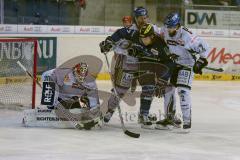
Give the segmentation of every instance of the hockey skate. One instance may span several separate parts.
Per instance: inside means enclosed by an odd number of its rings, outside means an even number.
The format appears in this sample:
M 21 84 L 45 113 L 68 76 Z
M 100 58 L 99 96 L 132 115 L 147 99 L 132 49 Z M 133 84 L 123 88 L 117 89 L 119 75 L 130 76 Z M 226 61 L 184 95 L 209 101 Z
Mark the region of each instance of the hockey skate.
M 149 115 L 143 115 L 139 114 L 138 117 L 138 123 L 141 124 L 141 128 L 148 129 L 154 129 L 153 126 L 153 121 L 156 121 L 156 117 Z
M 156 127 L 154 128 L 162 130 L 167 130 L 171 129 L 170 130 L 174 128 L 181 128 L 181 126 L 182 122 L 181 119 L 176 116 L 168 116 L 168 117 L 164 119 L 157 122 L 156 123 Z
M 174 126 L 174 124 L 173 120 L 166 118 L 162 120 L 156 122 L 155 129 L 164 130 L 172 130 Z
M 189 133 L 191 128 L 191 123 L 184 123 L 183 126 L 183 133 Z
M 174 116 L 173 120 L 173 124 L 175 128 L 181 128 L 182 121 L 181 120 L 181 119 L 176 116 Z
M 172 131 L 179 134 L 186 134 L 190 132 L 191 127 L 191 123 L 187 122 L 188 123 L 184 122 L 182 127 L 180 128 L 176 128 Z

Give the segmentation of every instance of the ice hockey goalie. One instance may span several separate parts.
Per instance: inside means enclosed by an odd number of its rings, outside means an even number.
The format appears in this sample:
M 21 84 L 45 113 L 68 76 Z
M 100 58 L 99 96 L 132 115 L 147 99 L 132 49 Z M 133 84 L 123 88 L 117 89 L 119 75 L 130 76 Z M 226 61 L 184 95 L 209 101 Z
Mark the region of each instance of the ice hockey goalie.
M 88 66 L 86 62 L 81 62 L 70 68 L 58 68 L 47 71 L 42 74 L 42 82 L 43 80 L 42 91 L 41 106 L 40 106 L 34 110 L 25 110 L 24 115 L 23 122 L 25 126 L 42 127 L 70 128 L 75 128 L 76 125 L 88 130 L 98 126 L 100 122 L 101 116 L 98 93 L 95 78 L 91 76 L 88 72 Z

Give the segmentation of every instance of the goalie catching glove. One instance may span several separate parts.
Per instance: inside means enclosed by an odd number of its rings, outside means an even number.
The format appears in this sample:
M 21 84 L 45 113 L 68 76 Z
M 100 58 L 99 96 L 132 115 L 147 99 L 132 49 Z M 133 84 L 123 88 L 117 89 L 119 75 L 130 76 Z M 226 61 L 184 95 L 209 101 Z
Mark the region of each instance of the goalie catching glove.
M 202 69 L 208 65 L 208 62 L 206 58 L 199 58 L 196 62 L 193 67 L 193 72 L 197 74 L 202 74 Z
M 80 99 L 80 104 L 81 108 L 90 108 L 90 102 L 88 97 L 86 96 L 88 95 L 82 95 Z
M 102 41 L 99 45 L 100 47 L 101 53 L 106 53 L 110 51 L 113 47 L 114 42 L 113 41 L 111 37 L 109 36 L 105 39 L 107 40 Z

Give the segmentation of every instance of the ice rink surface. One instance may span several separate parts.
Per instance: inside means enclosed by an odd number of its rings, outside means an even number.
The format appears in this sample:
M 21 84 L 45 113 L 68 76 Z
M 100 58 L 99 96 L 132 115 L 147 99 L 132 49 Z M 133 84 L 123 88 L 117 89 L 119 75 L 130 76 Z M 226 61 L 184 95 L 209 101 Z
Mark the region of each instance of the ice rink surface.
M 133 107 L 128 107 L 125 103 L 121 103 L 122 110 L 126 125 L 129 130 L 137 132 L 142 135 L 139 139 L 130 138 L 122 133 L 119 122 L 117 112 L 109 124 L 101 129 L 88 131 L 83 131 L 71 129 L 33 128 L 26 128 L 21 126 L 22 115 L 22 111 L 11 110 L 7 109 L 0 109 L 0 160 L 88 160 L 187 160 L 240 160 L 240 82 L 217 82 L 195 81 L 193 85 L 192 94 L 193 107 L 192 108 L 192 129 L 190 133 L 186 134 L 179 134 L 169 131 L 141 129 L 137 122 L 137 114 L 139 107 L 139 99 L 137 99 L 137 104 Z M 158 114 L 163 108 L 163 99 L 159 99 L 155 98 L 150 112 Z M 101 82 L 98 82 L 99 90 L 110 90 L 111 86 L 110 82 Z M 177 107 L 179 113 L 179 104 Z

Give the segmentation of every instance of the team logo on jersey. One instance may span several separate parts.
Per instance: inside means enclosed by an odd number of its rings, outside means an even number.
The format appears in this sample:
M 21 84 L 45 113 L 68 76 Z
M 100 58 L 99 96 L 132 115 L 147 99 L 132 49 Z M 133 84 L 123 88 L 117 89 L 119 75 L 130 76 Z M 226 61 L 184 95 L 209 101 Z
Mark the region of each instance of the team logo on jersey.
M 179 45 L 184 46 L 184 41 L 180 39 L 177 40 L 177 41 Z
M 170 45 L 171 45 L 178 46 L 176 45 L 184 46 L 184 42 L 181 40 L 173 41 L 175 40 L 167 40 L 167 44 Z
M 151 51 L 153 55 L 158 55 L 159 53 L 156 49 L 152 48 Z

